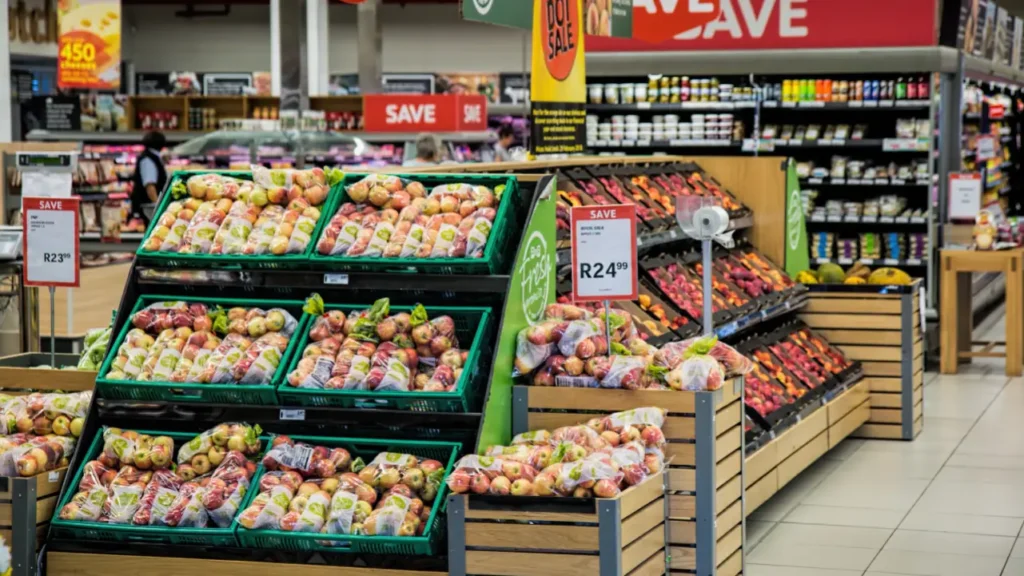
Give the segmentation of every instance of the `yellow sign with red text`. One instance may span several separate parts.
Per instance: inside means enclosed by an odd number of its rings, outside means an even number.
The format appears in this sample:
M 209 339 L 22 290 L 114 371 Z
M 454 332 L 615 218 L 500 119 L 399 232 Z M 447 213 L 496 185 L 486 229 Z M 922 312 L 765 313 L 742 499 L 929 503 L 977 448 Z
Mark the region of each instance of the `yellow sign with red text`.
M 121 38 L 122 21 L 120 0 L 58 0 L 59 37 L 57 62 L 58 66 L 57 83 L 60 89 L 74 88 L 81 89 L 116 90 L 120 84 Z
M 531 77 L 531 129 L 530 148 L 535 155 L 549 154 L 582 153 L 585 147 L 586 89 L 584 35 L 582 13 L 582 0 L 534 0 L 534 10 Z

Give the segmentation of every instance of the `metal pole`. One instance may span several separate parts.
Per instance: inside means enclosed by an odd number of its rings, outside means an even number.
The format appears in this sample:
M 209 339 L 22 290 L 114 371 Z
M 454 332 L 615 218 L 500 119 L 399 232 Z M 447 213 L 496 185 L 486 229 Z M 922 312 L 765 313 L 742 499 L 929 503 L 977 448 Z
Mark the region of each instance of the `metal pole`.
M 609 356 L 611 353 L 610 321 L 611 318 L 610 301 L 605 299 L 603 302 L 605 310 L 606 345 L 608 349 Z
M 51 286 L 47 289 L 49 290 L 50 310 L 50 352 L 51 360 L 50 365 L 52 368 L 56 368 L 55 357 L 55 307 L 54 303 L 55 297 L 55 287 Z
M 702 240 L 703 276 L 703 305 L 704 335 L 707 336 L 714 334 L 712 303 L 712 289 L 711 270 L 712 242 L 710 239 Z

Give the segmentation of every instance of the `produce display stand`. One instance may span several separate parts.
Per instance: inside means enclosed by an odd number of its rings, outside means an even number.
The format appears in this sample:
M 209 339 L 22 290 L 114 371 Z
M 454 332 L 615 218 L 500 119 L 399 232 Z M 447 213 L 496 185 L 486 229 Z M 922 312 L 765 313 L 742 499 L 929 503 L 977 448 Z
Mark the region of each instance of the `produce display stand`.
M 743 449 L 742 432 L 741 378 L 713 392 L 644 391 L 548 388 L 517 385 L 513 391 L 513 428 L 517 432 L 583 423 L 597 415 L 650 406 L 658 406 L 668 411 L 664 432 L 669 443 L 666 449 L 667 474 L 665 487 L 667 534 L 649 531 L 651 555 L 657 549 L 652 545 L 661 538 L 672 572 L 734 576 L 742 571 L 744 528 L 741 497 Z M 624 566 L 621 571 L 607 574 L 630 574 Z M 488 573 L 469 569 L 467 573 Z M 519 519 L 528 520 L 530 515 L 525 514 Z M 628 497 L 632 490 L 621 495 Z
M 922 323 L 920 307 L 922 283 L 919 279 L 909 286 L 835 285 L 823 284 L 811 286 L 808 302 L 801 315 L 802 320 L 818 330 L 850 358 L 861 361 L 866 383 L 870 390 L 871 415 L 867 423 L 855 432 L 855 436 L 867 438 L 913 440 L 921 432 L 923 425 L 923 384 L 924 380 Z
M 795 422 L 778 435 L 772 435 L 769 441 L 746 457 L 747 484 L 745 489 L 746 511 L 748 515 L 757 509 L 799 474 L 867 422 L 871 412 L 871 402 L 868 382 L 863 380 L 848 387 L 841 388 L 828 396 L 820 403 L 809 406 L 794 418 Z
M 141 296 L 160 295 L 201 302 L 210 299 L 300 301 L 317 292 L 328 305 L 367 305 L 384 296 L 395 306 L 490 308 L 490 315 L 481 315 L 478 370 L 468 378 L 465 407 L 452 413 L 432 406 L 379 406 L 372 402 L 308 403 L 294 405 L 280 401 L 268 405 L 232 402 L 227 398 L 110 397 L 98 391 L 91 405 L 82 441 L 90 442 L 104 425 L 129 430 L 151 430 L 158 421 L 160 431 L 195 435 L 222 422 L 247 422 L 270 433 L 326 439 L 409 440 L 457 443 L 461 453 L 475 452 L 478 441 L 507 442 L 510 437 L 511 367 L 502 367 L 499 339 L 508 347 L 525 324 L 517 265 L 522 265 L 525 242 L 534 226 L 553 231 L 552 176 L 516 175 L 519 194 L 512 194 L 506 220 L 509 231 L 494 248 L 500 251 L 500 268 L 491 273 L 425 273 L 412 271 L 368 270 L 327 263 L 290 263 L 288 269 L 226 267 L 210 268 L 197 263 L 169 265 L 156 259 L 135 258 L 113 326 L 113 334 L 120 334 Z M 300 547 L 215 547 L 136 540 L 112 541 L 68 536 L 51 530 L 41 556 L 46 574 L 106 574 L 112 569 L 151 572 L 154 566 L 188 565 L 201 572 L 273 574 L 287 570 L 348 576 L 410 574 L 439 574 L 447 572 L 447 556 L 407 556 L 399 554 L 326 552 Z M 444 513 L 438 509 L 433 528 L 443 542 Z M 84 450 L 79 450 L 69 468 L 78 471 L 84 463 Z M 542 305 L 554 301 L 554 287 L 540 295 Z M 66 479 L 62 495 L 76 489 Z
M 34 353 L 30 352 L 0 357 L 0 390 L 5 394 L 23 394 L 29 391 L 62 391 L 67 392 L 93 390 L 97 372 L 74 370 L 48 370 L 35 367 L 49 365 L 53 360 L 58 365 L 53 368 L 64 366 L 77 366 L 81 355 L 58 353 L 52 359 L 49 353 Z

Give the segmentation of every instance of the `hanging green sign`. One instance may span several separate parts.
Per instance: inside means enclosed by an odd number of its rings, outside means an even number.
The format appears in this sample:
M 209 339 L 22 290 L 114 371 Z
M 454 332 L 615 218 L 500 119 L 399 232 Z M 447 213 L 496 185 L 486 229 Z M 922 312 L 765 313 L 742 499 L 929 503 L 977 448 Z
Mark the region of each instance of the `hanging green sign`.
M 785 239 L 785 270 L 791 276 L 795 276 L 799 272 L 810 268 L 808 242 L 804 213 L 804 206 L 802 200 L 799 179 L 797 175 L 794 161 L 790 158 L 787 163 L 786 188 L 786 216 Z
M 490 392 L 486 402 L 478 451 L 492 445 L 506 445 L 511 441 L 512 388 L 514 381 L 512 374 L 518 333 L 523 329 L 542 321 L 546 307 L 555 302 L 556 294 L 555 204 L 556 176 L 550 176 L 537 201 L 531 218 L 523 236 L 514 266 L 498 342 L 499 350 L 493 368 Z
M 533 10 L 532 4 L 527 0 L 461 0 L 461 17 L 466 20 L 517 28 L 528 30 L 532 28 Z

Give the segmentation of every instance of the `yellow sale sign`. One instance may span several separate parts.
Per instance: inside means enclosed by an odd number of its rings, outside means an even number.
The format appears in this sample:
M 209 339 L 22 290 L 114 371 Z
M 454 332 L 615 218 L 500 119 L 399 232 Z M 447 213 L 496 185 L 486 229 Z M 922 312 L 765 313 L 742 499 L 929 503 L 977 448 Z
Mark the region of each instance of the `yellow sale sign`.
M 120 81 L 121 39 L 121 0 L 58 0 L 59 39 L 57 84 L 60 89 L 71 88 L 109 90 L 117 90 Z

